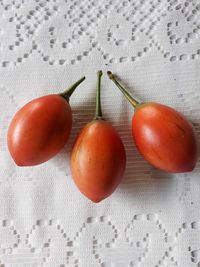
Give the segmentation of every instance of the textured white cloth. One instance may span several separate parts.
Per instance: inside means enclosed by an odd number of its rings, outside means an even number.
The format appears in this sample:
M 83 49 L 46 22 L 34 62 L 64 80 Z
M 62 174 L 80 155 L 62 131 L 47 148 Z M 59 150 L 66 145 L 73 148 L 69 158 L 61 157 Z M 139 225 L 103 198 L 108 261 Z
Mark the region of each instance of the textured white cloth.
M 0 267 L 11 267 L 94 267 L 155 267 L 172 266 L 189 267 L 200 266 L 200 163 L 193 172 L 184 174 L 168 174 L 152 168 L 138 153 L 131 138 L 131 120 L 133 109 L 106 75 L 108 69 L 113 71 L 137 98 L 143 101 L 155 101 L 172 106 L 184 114 L 193 124 L 200 139 L 200 2 L 196 0 L 131 0 L 90 1 L 66 0 L 0 0 L 0 187 Z M 95 103 L 96 71 L 101 69 L 105 72 L 102 78 L 102 106 L 104 117 L 114 125 L 122 138 L 126 148 L 127 158 L 127 167 L 123 182 L 112 196 L 98 204 L 94 204 L 81 195 L 75 186 L 70 174 L 69 157 L 72 144 L 80 129 L 94 117 Z M 70 140 L 66 146 L 55 158 L 39 166 L 22 168 L 15 166 L 7 150 L 6 135 L 8 125 L 15 112 L 28 101 L 45 94 L 60 92 L 84 75 L 86 79 L 76 90 L 70 101 L 73 111 L 73 128 Z

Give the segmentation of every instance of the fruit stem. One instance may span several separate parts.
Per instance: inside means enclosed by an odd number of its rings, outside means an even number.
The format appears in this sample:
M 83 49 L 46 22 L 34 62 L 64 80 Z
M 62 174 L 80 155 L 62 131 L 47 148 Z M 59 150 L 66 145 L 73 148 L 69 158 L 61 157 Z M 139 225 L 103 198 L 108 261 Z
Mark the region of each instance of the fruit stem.
M 66 101 L 69 102 L 70 97 L 78 85 L 84 81 L 85 80 L 85 76 L 83 77 L 70 86 L 70 87 L 61 93 L 59 95 L 63 97 L 63 99 L 64 97 Z
M 107 71 L 107 73 L 108 77 L 112 80 L 121 91 L 124 95 L 134 108 L 138 108 L 136 107 L 141 103 L 139 102 L 131 96 L 129 92 L 117 81 L 115 76 L 114 75 L 111 71 Z
M 97 73 L 97 81 L 96 96 L 96 108 L 95 119 L 98 120 L 98 119 L 102 119 L 101 101 L 101 77 L 103 74 L 101 70 L 100 69 Z

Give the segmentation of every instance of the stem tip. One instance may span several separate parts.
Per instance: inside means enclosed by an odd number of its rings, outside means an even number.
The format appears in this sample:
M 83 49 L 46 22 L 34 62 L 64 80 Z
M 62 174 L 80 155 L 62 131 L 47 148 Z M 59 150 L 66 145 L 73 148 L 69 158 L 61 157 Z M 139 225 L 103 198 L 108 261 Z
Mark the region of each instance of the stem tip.
M 111 71 L 107 71 L 107 74 L 110 79 L 114 78 L 113 77 L 113 75 Z
M 63 92 L 59 94 L 60 96 L 64 97 L 67 102 L 69 102 L 69 99 L 72 94 L 78 85 L 84 81 L 85 80 L 85 76 L 84 76 L 81 78 L 73 84 L 67 89 Z
M 107 71 L 107 73 L 108 77 L 112 80 L 121 91 L 124 95 L 134 108 L 135 108 L 140 104 L 137 100 L 133 98 L 129 92 L 121 85 L 111 71 Z
M 97 72 L 97 76 L 101 77 L 103 74 L 102 70 L 100 70 Z

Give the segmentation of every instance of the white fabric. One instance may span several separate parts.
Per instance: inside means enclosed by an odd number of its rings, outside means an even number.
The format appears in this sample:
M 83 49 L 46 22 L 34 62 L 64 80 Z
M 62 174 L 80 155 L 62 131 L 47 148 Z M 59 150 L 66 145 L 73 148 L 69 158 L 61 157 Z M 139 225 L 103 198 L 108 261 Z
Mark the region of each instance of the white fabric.
M 136 97 L 143 101 L 155 101 L 169 105 L 180 111 L 193 123 L 199 138 L 200 132 L 200 6 L 199 0 L 136 0 L 132 1 L 124 0 L 97 1 L 82 0 L 37 0 L 33 1 L 19 0 L 0 0 L 0 187 L 0 267 L 62 267 L 66 266 L 83 267 L 156 267 L 171 266 L 192 267 L 200 265 L 200 163 L 192 173 L 178 174 L 170 174 L 154 169 L 138 154 L 131 137 L 131 118 L 134 111 L 106 74 L 107 69 L 113 71 Z M 123 182 L 112 196 L 98 204 L 94 204 L 82 196 L 74 184 L 70 174 L 69 161 L 70 150 L 79 130 L 94 117 L 95 101 L 96 71 L 101 69 L 105 72 L 102 78 L 102 106 L 104 117 L 114 125 L 121 136 L 126 147 L 127 159 L 127 167 Z M 39 96 L 62 91 L 85 74 L 86 79 L 77 89 L 70 101 L 73 111 L 73 128 L 70 140 L 62 152 L 48 162 L 36 167 L 22 168 L 15 166 L 7 150 L 6 135 L 8 125 L 15 112 L 28 101 Z

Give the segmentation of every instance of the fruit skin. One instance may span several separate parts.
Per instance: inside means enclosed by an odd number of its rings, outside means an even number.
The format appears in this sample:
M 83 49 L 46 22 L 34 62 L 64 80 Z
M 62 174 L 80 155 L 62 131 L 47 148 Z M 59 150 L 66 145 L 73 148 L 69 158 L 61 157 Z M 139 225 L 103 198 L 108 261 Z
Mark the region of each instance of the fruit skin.
M 170 172 L 188 172 L 193 170 L 197 161 L 198 150 L 196 137 L 192 125 L 188 122 L 186 118 L 175 110 L 167 106 L 157 103 L 147 103 L 138 105 L 132 120 L 132 133 L 136 146 L 145 159 L 157 168 Z
M 72 126 L 72 114 L 70 106 L 64 98 L 55 94 L 44 96 L 33 100 L 21 108 L 15 115 L 9 127 L 7 137 L 8 147 L 11 155 L 15 162 L 19 166 L 31 166 L 43 163 L 51 158 L 61 150 L 69 138 Z
M 114 192 L 116 188 L 119 184 L 124 174 L 126 162 L 126 156 L 123 144 L 118 134 L 111 124 L 103 120 L 94 120 L 86 125 L 79 134 L 74 144 L 71 155 L 71 170 L 74 181 L 82 193 L 91 200 L 96 203 L 104 199 Z

